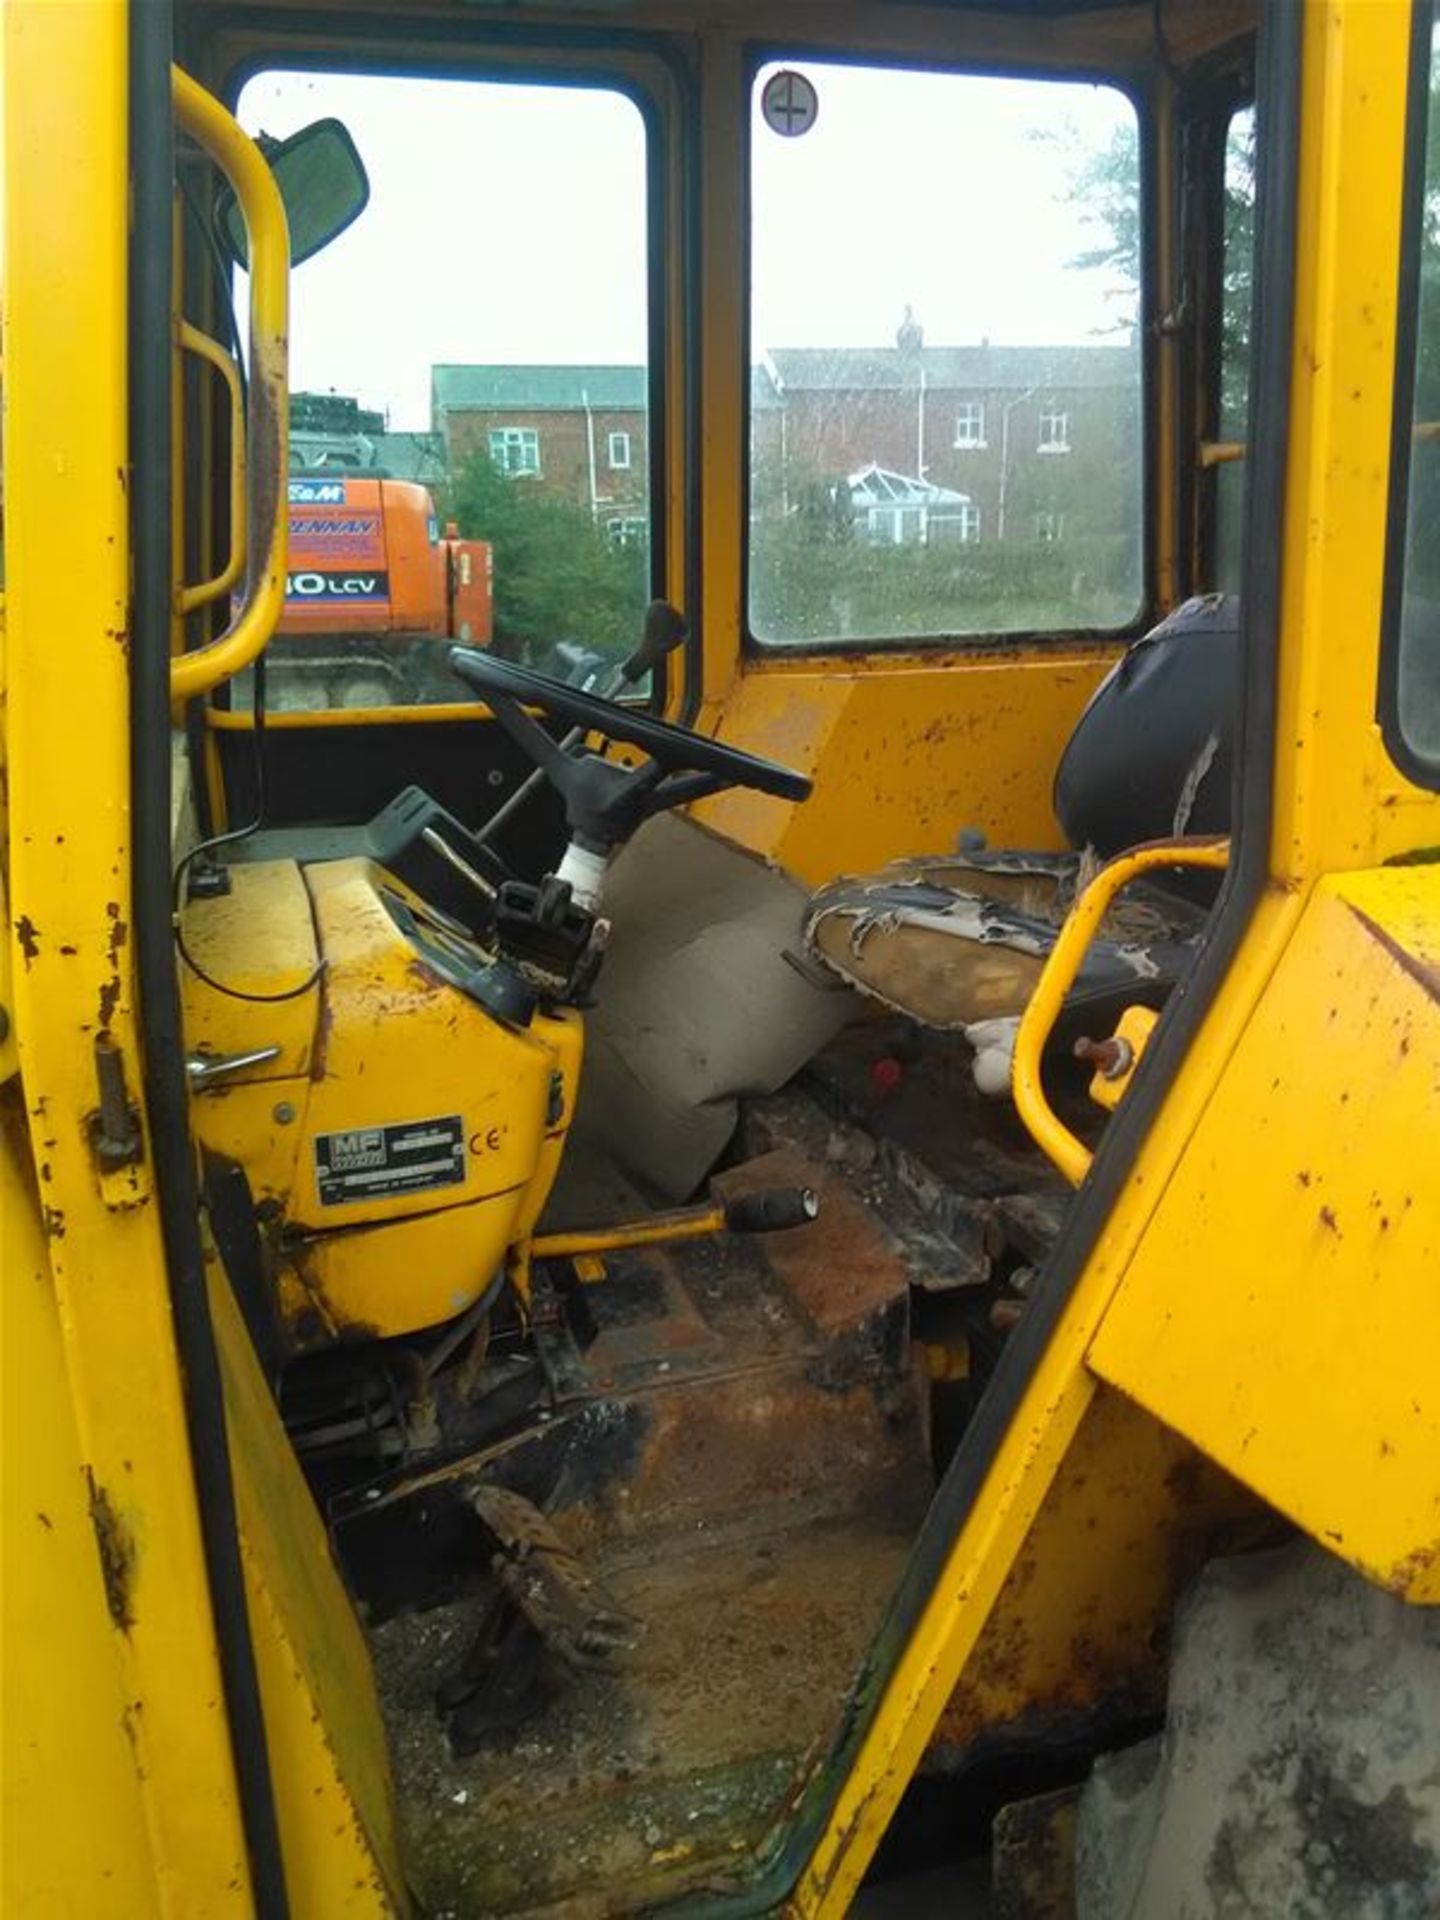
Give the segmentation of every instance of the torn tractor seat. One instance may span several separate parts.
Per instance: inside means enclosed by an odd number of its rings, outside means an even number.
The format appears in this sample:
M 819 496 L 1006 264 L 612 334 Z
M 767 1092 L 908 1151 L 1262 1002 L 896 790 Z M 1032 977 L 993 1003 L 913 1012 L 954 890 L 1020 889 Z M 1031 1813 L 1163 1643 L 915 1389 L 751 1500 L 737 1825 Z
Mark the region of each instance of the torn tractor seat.
M 982 1091 L 1001 1091 L 1008 1078 L 1009 1044 L 1052 944 L 1083 881 L 1084 855 L 1045 853 L 978 854 L 899 860 L 873 876 L 837 880 L 814 896 L 805 928 L 810 949 L 851 986 L 931 1028 L 962 1031 L 975 1047 Z M 1129 1004 L 1159 1007 L 1190 964 L 1206 924 L 1203 906 L 1139 884 L 1117 902 L 1088 951 L 1056 1037 L 1066 1042 L 1088 1028 L 1106 1029 Z
M 1144 841 L 1228 832 L 1238 652 L 1238 601 L 1217 594 L 1189 601 L 1130 647 L 1088 703 L 1062 756 L 1054 784 L 1055 813 L 1077 852 L 1021 852 L 970 848 L 954 854 L 901 859 L 875 874 L 834 880 L 812 897 L 804 931 L 810 951 L 851 986 L 929 1027 L 963 1031 L 976 1050 L 976 1079 L 983 1092 L 1005 1091 L 1015 1030 L 1065 918 L 1097 865 Z M 1215 882 L 1177 871 L 1172 880 L 1134 884 L 1114 903 L 1087 955 L 1052 1038 L 1066 1047 L 1084 1030 L 1113 1023 L 1128 1004 L 1158 1008 L 1189 967 L 1203 935 Z

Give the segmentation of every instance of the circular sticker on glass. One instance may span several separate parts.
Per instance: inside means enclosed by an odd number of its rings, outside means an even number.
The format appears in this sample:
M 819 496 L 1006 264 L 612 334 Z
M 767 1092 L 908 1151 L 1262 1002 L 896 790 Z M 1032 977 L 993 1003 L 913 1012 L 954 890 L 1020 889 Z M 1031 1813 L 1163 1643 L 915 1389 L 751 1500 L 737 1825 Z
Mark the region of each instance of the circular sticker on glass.
M 818 111 L 818 97 L 813 83 L 796 70 L 782 69 L 771 76 L 763 88 L 761 99 L 762 114 L 767 125 L 772 131 L 786 138 L 798 137 L 813 129 Z

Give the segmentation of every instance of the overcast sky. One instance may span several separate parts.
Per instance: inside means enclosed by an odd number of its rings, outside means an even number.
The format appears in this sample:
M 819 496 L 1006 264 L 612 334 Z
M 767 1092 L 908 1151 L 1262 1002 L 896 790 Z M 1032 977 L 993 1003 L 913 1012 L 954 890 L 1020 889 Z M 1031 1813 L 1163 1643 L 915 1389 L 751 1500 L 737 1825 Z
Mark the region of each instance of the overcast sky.
M 350 231 L 294 272 L 291 387 L 353 394 L 403 428 L 427 427 L 432 362 L 636 362 L 645 358 L 644 126 L 634 103 L 615 93 L 576 89 L 303 74 L 259 75 L 241 96 L 245 127 L 281 135 L 331 113 L 348 125 L 371 175 L 371 203 Z M 929 344 L 1083 342 L 1131 317 L 1110 273 L 1066 264 L 1097 237 L 1067 193 L 1083 156 L 1108 146 L 1133 109 L 1110 88 L 802 64 L 820 102 L 812 130 L 785 140 L 763 123 L 757 101 L 753 127 L 754 339 L 757 346 L 892 345 L 906 303 L 912 304 Z

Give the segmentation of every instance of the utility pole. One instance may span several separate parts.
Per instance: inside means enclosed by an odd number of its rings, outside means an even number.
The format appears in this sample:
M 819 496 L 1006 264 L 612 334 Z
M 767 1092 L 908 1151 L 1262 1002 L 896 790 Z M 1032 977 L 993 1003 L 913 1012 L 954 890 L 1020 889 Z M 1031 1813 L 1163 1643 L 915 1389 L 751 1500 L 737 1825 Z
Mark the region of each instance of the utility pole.
M 587 430 L 589 505 L 593 523 L 598 517 L 598 507 L 594 419 L 587 388 L 582 388 L 582 405 L 585 413 Z
M 1035 395 L 1037 388 L 1033 385 L 1002 405 L 1002 423 L 1001 454 L 997 514 L 997 541 L 1003 542 L 1005 536 L 1009 462 L 1010 417 L 1013 410 Z

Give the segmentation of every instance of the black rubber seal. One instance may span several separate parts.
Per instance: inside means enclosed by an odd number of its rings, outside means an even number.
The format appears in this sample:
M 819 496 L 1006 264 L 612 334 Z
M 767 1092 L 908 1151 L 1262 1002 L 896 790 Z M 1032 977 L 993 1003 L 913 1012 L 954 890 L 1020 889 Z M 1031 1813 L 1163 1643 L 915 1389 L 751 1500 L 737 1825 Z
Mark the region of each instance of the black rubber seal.
M 289 1908 L 240 1552 L 221 1376 L 209 1308 L 185 1088 L 183 1043 L 170 919 L 171 781 L 169 658 L 171 589 L 171 295 L 174 144 L 171 96 L 172 7 L 151 3 L 129 9 L 132 220 L 129 261 L 130 508 L 133 579 L 130 620 L 133 852 L 132 878 L 139 1016 L 150 1144 L 184 1398 L 197 1508 L 256 1914 L 263 1920 L 288 1920 Z
M 1409 497 L 1420 317 L 1422 236 L 1426 190 L 1426 156 L 1429 132 L 1432 38 L 1437 16 L 1432 0 L 1415 0 L 1412 16 L 1411 62 L 1408 91 L 1395 371 L 1377 715 L 1388 752 L 1398 769 L 1422 787 L 1440 788 L 1440 756 L 1417 749 L 1406 733 L 1400 708 L 1400 648 L 1409 525 Z

